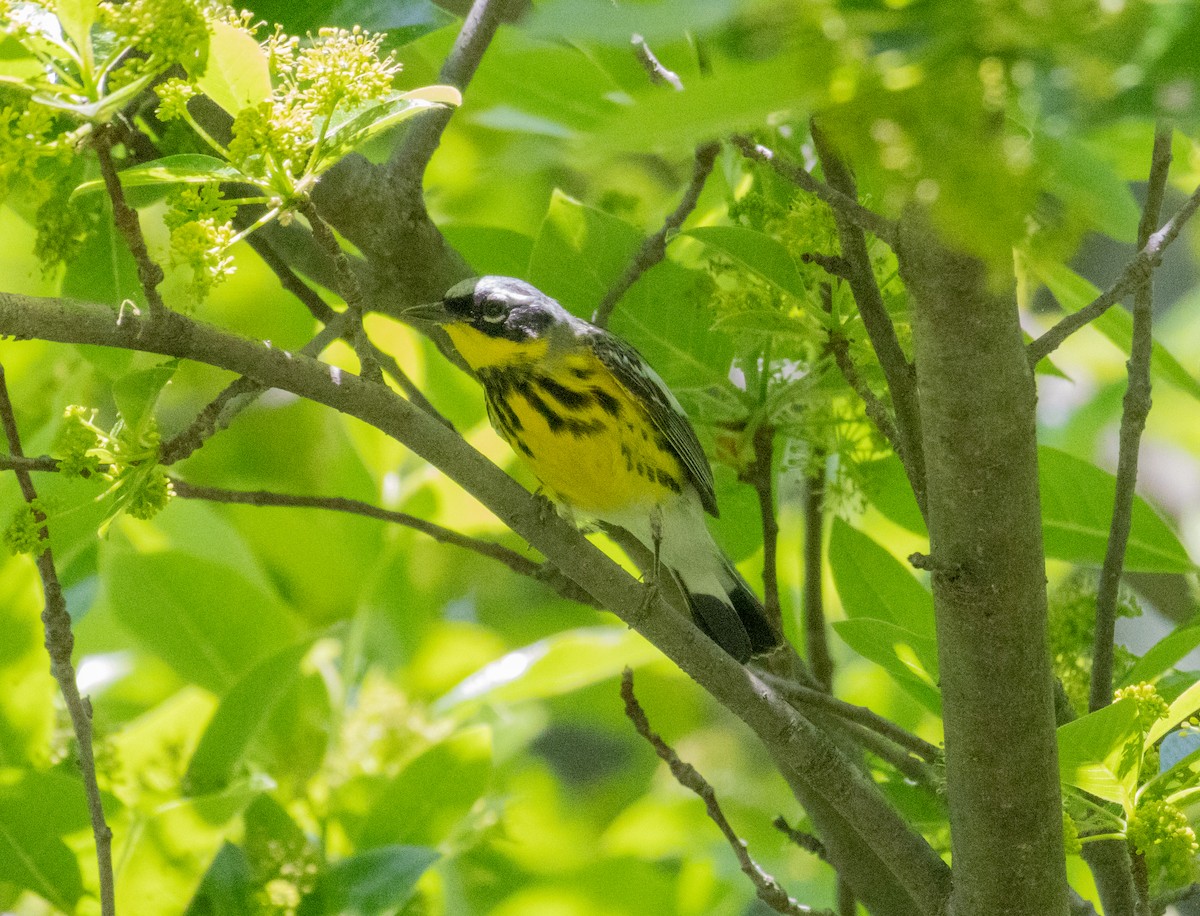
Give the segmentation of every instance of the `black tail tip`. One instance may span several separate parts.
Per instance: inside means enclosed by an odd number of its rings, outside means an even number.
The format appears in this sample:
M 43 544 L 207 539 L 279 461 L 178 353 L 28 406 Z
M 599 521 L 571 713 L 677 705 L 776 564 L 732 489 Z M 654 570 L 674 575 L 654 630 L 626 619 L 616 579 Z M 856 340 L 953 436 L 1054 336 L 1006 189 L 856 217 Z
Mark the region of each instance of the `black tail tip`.
M 755 655 L 769 651 L 779 645 L 780 640 L 766 618 L 765 610 L 749 589 L 735 589 L 726 597 L 697 593 L 688 593 L 687 597 L 697 625 L 719 646 L 740 663 L 746 663 Z

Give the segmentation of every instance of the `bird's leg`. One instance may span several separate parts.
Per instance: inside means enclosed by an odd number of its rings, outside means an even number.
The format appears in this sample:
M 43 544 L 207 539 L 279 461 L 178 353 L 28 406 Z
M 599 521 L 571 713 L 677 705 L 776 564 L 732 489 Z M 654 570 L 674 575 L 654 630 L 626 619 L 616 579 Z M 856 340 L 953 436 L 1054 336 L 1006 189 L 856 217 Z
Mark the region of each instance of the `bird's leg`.
M 652 544 L 652 562 L 649 570 L 644 572 L 643 581 L 646 587 L 642 610 L 646 611 L 654 604 L 657 599 L 659 591 L 659 579 L 661 570 L 660 559 L 660 552 L 662 536 L 662 517 L 660 507 L 656 506 L 651 509 L 650 521 Z

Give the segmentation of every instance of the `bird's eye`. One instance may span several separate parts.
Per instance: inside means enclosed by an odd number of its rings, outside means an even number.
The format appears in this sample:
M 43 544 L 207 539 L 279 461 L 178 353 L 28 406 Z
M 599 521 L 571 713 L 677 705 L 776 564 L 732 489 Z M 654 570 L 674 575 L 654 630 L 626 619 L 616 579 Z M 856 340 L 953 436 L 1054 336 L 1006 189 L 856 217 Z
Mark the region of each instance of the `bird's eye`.
M 488 299 L 482 305 L 480 315 L 482 320 L 492 323 L 499 323 L 505 319 L 507 311 L 503 302 L 495 299 Z

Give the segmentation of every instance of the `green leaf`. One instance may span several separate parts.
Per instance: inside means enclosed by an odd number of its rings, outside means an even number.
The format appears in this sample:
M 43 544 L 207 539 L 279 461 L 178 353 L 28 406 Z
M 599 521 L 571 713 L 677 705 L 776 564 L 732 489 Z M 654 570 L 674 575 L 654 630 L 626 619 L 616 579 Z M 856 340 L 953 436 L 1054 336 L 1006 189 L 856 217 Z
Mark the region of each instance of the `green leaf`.
M 889 622 L 866 617 L 833 622 L 833 628 L 843 640 L 860 655 L 884 668 L 902 688 L 933 713 L 941 715 L 941 702 L 937 682 L 937 646 L 933 639 L 921 636 Z
M 1044 548 L 1048 558 L 1099 566 L 1103 564 L 1109 532 L 1115 491 L 1115 477 L 1088 462 L 1051 447 L 1039 447 L 1039 475 L 1043 521 Z M 1145 500 L 1135 497 L 1125 568 L 1132 571 L 1190 573 L 1196 569 L 1178 537 Z M 915 533 L 928 535 L 898 459 L 893 456 L 864 466 L 866 497 L 890 520 Z
M 342 859 L 326 867 L 317 878 L 314 889 L 302 902 L 297 911 L 298 916 L 372 916 L 393 911 L 407 900 L 421 875 L 440 857 L 435 849 L 417 846 L 392 845 L 372 850 Z
M 272 89 L 267 56 L 256 40 L 243 30 L 220 20 L 211 23 L 211 35 L 207 65 L 197 84 L 201 91 L 232 116 L 245 108 L 254 106 L 270 97 Z
M 1064 264 L 1031 258 L 1026 259 L 1033 272 L 1047 287 L 1062 307 L 1070 313 L 1080 310 L 1100 295 L 1100 290 Z M 1153 346 L 1151 365 L 1153 375 L 1200 399 L 1200 382 L 1159 343 L 1155 342 Z M 1122 307 L 1114 306 L 1092 322 L 1093 326 L 1107 337 L 1125 354 L 1130 354 L 1132 339 L 1132 315 Z
M 61 837 L 87 830 L 89 826 L 87 802 L 81 781 L 57 772 L 43 772 L 0 769 L 0 880 L 34 892 L 64 912 L 72 912 L 84 892 L 77 856 L 63 841 Z M 108 814 L 111 818 L 115 813 L 113 799 L 107 799 Z
M 237 818 L 252 800 L 274 787 L 270 781 L 259 777 L 235 784 L 223 792 L 180 801 L 174 800 L 159 806 L 147 817 L 139 819 L 128 833 L 124 848 L 114 848 L 114 860 L 121 863 L 116 879 L 117 913 L 161 913 L 178 912 L 183 902 L 194 896 L 208 866 L 230 835 L 238 829 Z
M 1119 686 L 1123 686 L 1154 681 L 1174 665 L 1200 645 L 1200 626 L 1192 626 L 1172 632 L 1148 650 L 1144 654 L 1122 680 Z
M 1060 777 L 1063 782 L 1123 806 L 1127 814 L 1133 811 L 1142 749 L 1142 735 L 1138 723 L 1137 703 L 1131 698 L 1127 698 L 1065 724 L 1057 729 Z
M 225 841 L 207 870 L 201 883 L 183 916 L 234 916 L 254 912 L 255 906 L 254 900 L 255 882 L 251 863 L 243 849 Z
M 694 238 L 729 257 L 784 292 L 799 298 L 804 297 L 806 290 L 794 260 L 783 245 L 773 237 L 757 231 L 737 226 L 702 226 L 686 230 L 679 234 Z
M 876 509 L 889 520 L 911 532 L 927 536 L 927 530 L 907 476 L 898 457 L 893 454 L 886 457 L 865 463 L 860 466 L 865 496 Z
M 887 621 L 928 640 L 935 637 L 934 609 L 931 593 L 892 554 L 864 533 L 835 517 L 833 521 L 828 550 L 830 568 L 845 614 L 851 618 L 867 618 Z
M 478 275 L 520 276 L 525 274 L 533 247 L 533 239 L 529 236 L 503 227 L 448 224 L 439 227 L 449 244 L 462 255 Z
M 439 715 L 455 710 L 467 713 L 482 702 L 511 704 L 563 695 L 618 676 L 625 667 L 638 667 L 661 658 L 661 654 L 639 634 L 624 627 L 589 627 L 563 632 L 509 653 L 477 671 L 436 702 L 434 709 Z
M 609 289 L 622 274 L 641 241 L 640 233 L 627 223 L 607 213 L 585 205 L 556 189 L 534 244 L 528 270 L 529 281 L 578 316 L 589 317 Z
M 1111 165 L 1097 156 L 1083 143 L 1066 138 L 1054 138 L 1042 133 L 1039 137 L 1039 157 L 1050 169 L 1046 184 L 1048 190 L 1060 197 L 1070 209 L 1080 214 L 1090 226 L 1121 242 L 1135 243 L 1141 214 L 1128 182 L 1119 177 Z
M 145 432 L 153 415 L 154 407 L 162 391 L 172 378 L 180 363 L 179 359 L 172 359 L 155 367 L 126 374 L 113 383 L 112 390 L 114 401 L 126 427 L 139 436 Z
M 249 178 L 227 162 L 212 156 L 197 154 L 181 154 L 161 158 L 127 168 L 119 173 L 121 184 L 129 188 L 135 187 L 218 182 L 250 182 Z M 103 180 L 92 180 L 79 185 L 73 193 L 73 197 L 104 190 Z
M 1168 712 L 1166 716 L 1155 721 L 1146 733 L 1145 746 L 1150 747 L 1177 725 L 1200 710 L 1200 679 L 1194 683 L 1170 704 Z
M 144 295 L 138 276 L 136 264 L 123 240 L 114 227 L 111 209 L 106 198 L 96 197 L 95 204 L 100 212 L 94 231 L 85 241 L 78 253 L 67 263 L 61 286 L 61 294 L 65 297 L 112 305 L 115 313 L 125 302 L 133 302 L 139 307 L 145 307 Z M 133 355 L 127 353 L 121 358 L 127 366 Z
M 57 0 L 53 8 L 65 35 L 83 55 L 90 55 L 90 35 L 91 29 L 96 20 L 98 5 L 97 0 Z
M 335 124 L 326 131 L 321 162 L 327 166 L 318 165 L 316 171 L 320 172 L 350 151 L 362 145 L 382 132 L 424 111 L 461 104 L 461 94 L 452 86 L 430 86 L 393 96 L 380 103 L 371 105 L 364 110 L 335 115 Z
M 1053 448 L 1042 446 L 1039 450 L 1039 470 L 1046 556 L 1081 563 L 1102 565 L 1108 540 L 1115 493 L 1115 478 L 1090 463 Z M 1132 523 L 1124 567 L 1129 571 L 1190 573 L 1196 569 L 1175 533 L 1143 499 L 1136 498 L 1132 514 Z
M 486 790 L 492 774 L 492 735 L 490 726 L 478 725 L 464 729 L 433 745 L 412 760 L 381 789 L 357 835 L 357 847 L 385 847 L 396 843 L 439 844 L 452 832 Z
M 105 593 L 117 621 L 140 646 L 163 660 L 183 678 L 223 695 L 256 661 L 291 644 L 299 634 L 296 620 L 291 611 L 272 593 L 250 582 L 227 566 L 174 551 L 140 554 L 128 549 L 101 549 L 101 575 Z
M 185 779 L 189 794 L 204 794 L 219 790 L 228 784 L 255 741 L 263 736 L 276 709 L 292 691 L 301 676 L 301 662 L 314 641 L 309 638 L 266 659 L 246 673 L 223 698 L 207 727 L 190 761 Z

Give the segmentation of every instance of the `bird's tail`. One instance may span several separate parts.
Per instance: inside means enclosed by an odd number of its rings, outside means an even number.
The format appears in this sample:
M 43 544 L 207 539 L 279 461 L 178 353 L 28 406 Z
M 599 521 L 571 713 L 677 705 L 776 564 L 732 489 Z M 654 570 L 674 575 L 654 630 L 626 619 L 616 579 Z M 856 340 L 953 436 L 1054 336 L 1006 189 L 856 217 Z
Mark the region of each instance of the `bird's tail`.
M 768 619 L 764 606 L 727 558 L 719 554 L 719 568 L 715 574 L 704 575 L 686 574 L 684 570 L 673 571 L 698 626 L 723 649 L 740 662 L 745 663 L 754 655 L 767 652 L 780 644 L 780 638 Z

